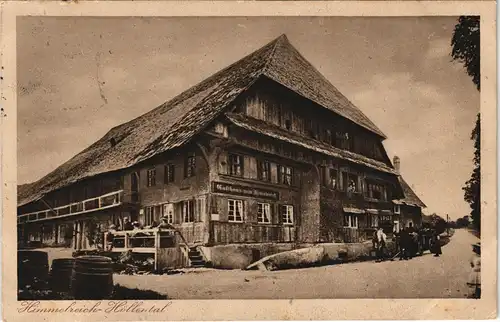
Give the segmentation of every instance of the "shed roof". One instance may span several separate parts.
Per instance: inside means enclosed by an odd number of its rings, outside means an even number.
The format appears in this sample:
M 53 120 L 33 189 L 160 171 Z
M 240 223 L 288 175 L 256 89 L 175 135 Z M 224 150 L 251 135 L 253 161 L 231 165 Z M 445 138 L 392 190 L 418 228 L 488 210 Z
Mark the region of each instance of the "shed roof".
M 305 59 L 290 43 L 284 34 L 273 41 L 194 86 L 167 102 L 137 118 L 113 128 L 99 140 L 39 180 L 18 190 L 18 206 L 38 200 L 48 193 L 89 177 L 104 173 L 127 168 L 161 153 L 183 145 L 201 131 L 243 92 L 262 76 L 266 76 L 312 101 L 346 118 L 385 139 L 385 135 L 356 107 L 344 96 Z

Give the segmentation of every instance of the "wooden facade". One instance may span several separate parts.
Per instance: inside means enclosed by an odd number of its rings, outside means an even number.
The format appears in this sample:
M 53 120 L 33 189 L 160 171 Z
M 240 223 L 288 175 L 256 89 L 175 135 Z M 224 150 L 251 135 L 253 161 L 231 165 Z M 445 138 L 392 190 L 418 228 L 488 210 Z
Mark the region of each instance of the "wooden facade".
M 283 243 L 360 242 L 369 238 L 376 227 L 390 225 L 398 221 L 392 200 L 405 197 L 398 178 L 382 144 L 384 138 L 374 125 L 366 125 L 366 117 L 360 112 L 338 113 L 263 75 L 243 91 L 219 114 L 193 136 L 187 143 L 155 153 L 130 167 L 89 177 L 46 194 L 43 198 L 18 207 L 18 226 L 20 244 L 35 242 L 50 246 L 70 243 L 76 249 L 96 247 L 96 236 L 106 231 L 111 224 L 122 227 L 125 218 L 140 222 L 144 227 L 155 226 L 163 216 L 174 227 L 189 247 L 250 243 Z M 324 93 L 320 92 L 317 96 L 319 101 Z M 163 149 L 160 143 L 155 149 Z M 148 152 L 155 146 L 149 145 Z

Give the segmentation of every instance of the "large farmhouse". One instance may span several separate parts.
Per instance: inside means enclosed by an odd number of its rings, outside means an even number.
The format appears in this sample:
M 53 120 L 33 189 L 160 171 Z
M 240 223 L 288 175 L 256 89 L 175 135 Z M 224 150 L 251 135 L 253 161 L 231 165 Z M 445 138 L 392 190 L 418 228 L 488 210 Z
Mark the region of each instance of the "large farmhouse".
M 88 230 L 105 231 L 111 223 L 122 228 L 124 218 L 150 225 L 165 216 L 191 248 L 233 244 L 291 244 L 329 242 L 360 242 L 369 239 L 375 227 L 382 226 L 389 230 L 398 222 L 402 206 L 416 209 L 414 223 L 419 225 L 420 208 L 424 205 L 414 194 L 391 163 L 382 143 L 386 137 L 376 125 L 345 97 L 292 46 L 286 36 L 282 36 L 144 115 L 111 129 L 105 136 L 40 180 L 18 189 L 18 233 L 21 246 L 34 241 L 47 246 L 70 246 L 80 250 L 92 247 Z M 419 202 L 405 203 L 408 197 Z

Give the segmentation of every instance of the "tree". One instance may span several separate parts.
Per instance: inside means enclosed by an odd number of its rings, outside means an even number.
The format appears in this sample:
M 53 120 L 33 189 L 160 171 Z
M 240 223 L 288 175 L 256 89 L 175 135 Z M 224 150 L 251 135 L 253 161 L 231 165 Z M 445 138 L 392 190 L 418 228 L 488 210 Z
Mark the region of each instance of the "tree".
M 434 213 L 429 216 L 427 216 L 426 220 L 430 225 L 431 228 L 435 229 L 436 233 L 440 234 L 444 232 L 446 229 L 448 225 L 445 219 L 441 217 L 435 213 Z
M 480 91 L 480 16 L 460 16 L 458 23 L 455 27 L 451 43 L 452 47 L 452 58 L 463 63 L 468 75 L 472 77 L 472 81 Z M 464 200 L 468 202 L 471 208 L 471 215 L 473 227 L 480 231 L 480 137 L 480 114 L 478 113 L 475 126 L 471 135 L 471 140 L 473 140 L 475 149 L 473 163 L 474 161 L 474 168 L 470 178 L 465 184 L 463 188 L 464 192 Z
M 480 187 L 480 115 L 478 114 L 475 127 L 471 135 L 471 139 L 475 141 L 474 146 L 475 149 L 473 163 L 474 161 L 474 168 L 470 179 L 468 180 L 463 188 L 464 192 L 464 198 L 469 204 L 471 208 L 471 216 L 473 227 L 480 231 L 480 214 L 481 210 Z
M 461 16 L 458 21 L 458 23 L 455 27 L 451 43 L 452 47 L 452 58 L 463 63 L 469 76 L 471 76 L 473 82 L 479 91 L 480 89 L 480 16 Z

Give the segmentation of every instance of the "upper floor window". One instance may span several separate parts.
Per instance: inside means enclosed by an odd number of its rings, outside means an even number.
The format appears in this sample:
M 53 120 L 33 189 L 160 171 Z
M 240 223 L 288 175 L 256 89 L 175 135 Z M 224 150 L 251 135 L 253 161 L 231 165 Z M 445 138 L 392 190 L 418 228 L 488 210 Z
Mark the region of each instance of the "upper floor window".
M 156 183 L 156 169 L 154 168 L 152 168 L 147 170 L 147 186 L 150 187 L 155 185 Z
M 183 222 L 186 223 L 194 222 L 194 201 L 192 200 L 186 200 L 181 203 L 182 210 L 182 214 Z
M 377 183 L 371 182 L 367 182 L 367 188 L 366 195 L 367 197 L 379 200 L 386 200 L 386 191 L 384 185 Z
M 241 200 L 235 200 L 229 199 L 228 202 L 228 221 L 231 222 L 243 222 L 243 201 Z
M 328 186 L 332 189 L 336 189 L 337 187 L 337 169 L 333 168 L 330 168 L 329 171 Z
M 241 155 L 233 154 L 229 154 L 228 157 L 228 161 L 229 165 L 230 175 L 241 176 L 243 175 L 243 158 Z
M 271 171 L 270 162 L 266 161 L 258 161 L 258 170 L 257 168 L 258 173 L 258 177 L 260 180 L 267 181 L 271 181 Z
M 260 223 L 270 223 L 271 221 L 271 217 L 270 204 L 268 203 L 258 203 L 258 210 L 257 214 L 259 224 Z
M 165 165 L 165 169 L 164 176 L 165 174 L 164 182 L 166 183 L 170 183 L 174 182 L 175 178 L 175 168 L 174 164 L 169 164 Z
M 401 209 L 400 205 L 394 205 L 394 214 L 399 214 L 401 213 Z
M 279 183 L 285 184 L 288 185 L 292 185 L 293 183 L 293 169 L 292 167 L 280 165 L 279 167 L 278 165 L 279 173 Z
M 294 207 L 291 205 L 283 205 L 281 214 L 282 216 L 282 223 L 284 224 L 293 225 L 294 221 Z
M 351 138 L 349 133 L 347 132 L 342 131 L 338 131 L 336 132 L 335 141 L 335 146 L 341 149 L 347 150 L 351 150 Z
M 188 155 L 185 162 L 185 176 L 186 178 L 191 177 L 195 175 L 196 163 L 196 157 L 194 153 Z
M 323 141 L 329 144 L 331 144 L 331 131 L 328 129 L 326 129 L 324 130 Z
M 358 176 L 354 174 L 350 173 L 344 173 L 343 176 L 343 185 L 348 193 L 357 193 L 361 192 L 361 191 L 358 180 Z

